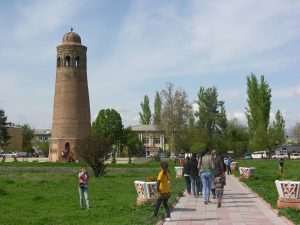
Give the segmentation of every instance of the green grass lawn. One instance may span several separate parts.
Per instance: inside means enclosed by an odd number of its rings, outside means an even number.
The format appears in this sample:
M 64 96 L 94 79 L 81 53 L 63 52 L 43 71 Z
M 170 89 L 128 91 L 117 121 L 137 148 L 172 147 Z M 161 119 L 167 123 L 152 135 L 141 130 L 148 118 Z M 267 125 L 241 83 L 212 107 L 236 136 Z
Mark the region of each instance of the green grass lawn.
M 244 167 L 256 167 L 256 172 L 255 177 L 248 179 L 241 179 L 244 183 L 266 201 L 271 204 L 272 207 L 277 209 L 277 205 L 278 193 L 275 184 L 275 180 L 296 180 L 300 181 L 300 160 L 285 160 L 284 171 L 284 178 L 279 177 L 279 167 L 278 160 L 239 160 L 239 166 Z M 283 215 L 290 219 L 296 224 L 300 224 L 300 210 L 294 209 L 280 209 L 279 212 Z M 238 170 L 234 175 L 239 176 Z
M 132 225 L 136 224 L 151 225 L 155 224 L 156 220 L 152 218 L 153 206 L 148 205 L 137 207 L 136 202 L 137 195 L 133 183 L 136 180 L 146 180 L 147 176 L 157 176 L 159 171 L 159 163 L 149 163 L 141 165 L 112 165 L 108 168 L 127 168 L 129 169 L 112 170 L 106 176 L 99 178 L 91 177 L 89 191 L 91 206 L 90 210 L 84 209 L 80 209 L 77 185 L 77 173 L 71 172 L 54 172 L 50 170 L 34 170 L 18 171 L 5 170 L 3 167 L 44 167 L 78 167 L 79 172 L 79 165 L 69 164 L 27 163 L 15 162 L 13 163 L 0 163 L 0 200 L 0 225 L 7 225 L 77 225 L 87 224 L 91 225 L 95 224 L 99 225 L 128 224 Z M 178 194 L 184 187 L 184 180 L 175 180 L 175 175 L 173 162 L 170 162 L 170 170 L 172 173 L 173 181 L 171 184 L 172 196 L 169 202 L 174 202 Z M 159 217 L 163 216 L 164 210 L 161 210 Z

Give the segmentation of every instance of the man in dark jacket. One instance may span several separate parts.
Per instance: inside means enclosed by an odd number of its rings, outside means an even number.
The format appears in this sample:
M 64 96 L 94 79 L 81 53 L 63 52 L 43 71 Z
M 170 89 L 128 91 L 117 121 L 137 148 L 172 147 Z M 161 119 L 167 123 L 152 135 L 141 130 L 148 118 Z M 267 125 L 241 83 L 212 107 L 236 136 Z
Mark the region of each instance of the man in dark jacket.
M 214 177 L 215 178 L 223 176 L 225 172 L 224 163 L 224 162 L 221 157 L 217 155 L 217 151 L 216 150 L 212 150 L 212 169 Z M 214 199 L 216 198 L 215 189 L 215 182 L 213 182 L 211 189 L 212 190 L 213 198 Z
M 186 157 L 185 162 L 183 164 L 183 174 L 185 179 L 186 187 L 187 194 L 190 195 L 191 193 L 191 186 L 190 171 L 190 158 L 188 157 Z
M 199 197 L 199 193 L 202 194 L 202 186 L 200 182 L 199 171 L 197 167 L 198 165 L 198 161 L 194 152 L 192 155 L 192 157 L 190 163 L 190 174 L 192 190 L 192 195 L 193 193 L 194 197 Z

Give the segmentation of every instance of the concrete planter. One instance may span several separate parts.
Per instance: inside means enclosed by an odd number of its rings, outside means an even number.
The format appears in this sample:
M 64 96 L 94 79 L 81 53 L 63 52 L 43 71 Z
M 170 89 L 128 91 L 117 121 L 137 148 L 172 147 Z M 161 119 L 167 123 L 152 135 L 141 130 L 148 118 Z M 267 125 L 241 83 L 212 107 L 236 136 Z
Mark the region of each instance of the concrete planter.
M 135 181 L 134 184 L 138 195 L 137 200 L 137 205 L 141 205 L 145 203 L 151 203 L 155 202 L 158 196 L 157 187 L 157 182 L 149 182 L 139 181 Z
M 241 178 L 245 178 L 247 179 L 254 176 L 256 169 L 255 167 L 239 167 L 240 177 Z
M 232 171 L 238 170 L 238 162 L 232 162 L 230 166 Z
M 183 176 L 183 167 L 175 167 L 176 174 L 176 178 L 182 178 Z
M 300 181 L 292 181 L 286 180 L 282 181 L 276 180 L 275 182 L 276 186 L 279 196 L 277 202 L 278 207 L 281 208 L 288 208 L 286 207 L 296 208 L 300 209 Z

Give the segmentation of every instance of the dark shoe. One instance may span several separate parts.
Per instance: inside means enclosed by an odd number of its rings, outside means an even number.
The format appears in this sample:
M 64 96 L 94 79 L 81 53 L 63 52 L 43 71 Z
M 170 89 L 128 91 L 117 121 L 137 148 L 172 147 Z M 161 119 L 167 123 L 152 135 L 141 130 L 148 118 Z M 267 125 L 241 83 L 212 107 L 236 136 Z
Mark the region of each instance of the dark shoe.
M 206 201 L 204 201 L 204 204 L 208 204 L 208 202 Z
M 217 207 L 220 208 L 221 207 L 221 203 L 218 203 Z

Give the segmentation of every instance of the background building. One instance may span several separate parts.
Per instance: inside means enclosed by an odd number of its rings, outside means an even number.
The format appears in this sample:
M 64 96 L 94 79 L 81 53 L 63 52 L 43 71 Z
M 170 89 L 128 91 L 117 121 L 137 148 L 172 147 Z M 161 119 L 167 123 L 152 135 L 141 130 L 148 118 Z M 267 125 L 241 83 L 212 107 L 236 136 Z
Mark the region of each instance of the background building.
M 10 151 L 19 152 L 17 151 L 22 151 L 23 141 L 23 129 L 21 127 L 17 127 L 11 126 L 13 127 L 8 127 L 7 132 L 8 130 L 8 135 L 11 137 L 8 142 L 8 145 L 4 147 L 3 151 L 7 151 L 6 152 Z
M 139 135 L 139 140 L 140 140 L 148 153 L 149 154 L 153 154 L 151 153 L 157 150 L 160 149 L 164 151 L 168 151 L 169 149 L 168 139 L 165 136 L 165 134 L 163 130 L 162 130 L 157 126 L 153 124 L 149 124 L 151 125 L 141 125 L 131 126 L 131 130 Z M 148 151 L 153 151 L 151 152 Z

